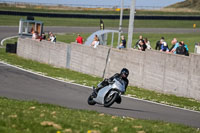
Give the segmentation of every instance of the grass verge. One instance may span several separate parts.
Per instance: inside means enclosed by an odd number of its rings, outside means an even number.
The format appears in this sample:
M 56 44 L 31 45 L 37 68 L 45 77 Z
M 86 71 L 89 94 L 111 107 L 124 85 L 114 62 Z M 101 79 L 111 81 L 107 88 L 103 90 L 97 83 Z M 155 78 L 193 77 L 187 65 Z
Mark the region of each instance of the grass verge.
M 10 54 L 5 52 L 5 48 L 1 48 L 0 51 L 0 60 L 7 62 L 14 65 L 22 67 L 22 68 L 31 70 L 36 72 L 43 73 L 44 75 L 56 78 L 66 80 L 64 81 L 72 82 L 88 86 L 97 85 L 101 80 L 102 82 L 102 78 L 92 76 L 85 74 L 84 74 L 67 69 L 60 68 L 56 68 L 49 65 L 40 63 L 35 61 L 29 60 L 24 59 L 14 54 Z M 165 104 L 174 106 L 188 109 L 198 111 L 200 111 L 200 102 L 196 100 L 188 98 L 182 97 L 178 97 L 174 95 L 170 95 L 159 93 L 158 93 L 154 91 L 147 90 L 140 88 L 129 86 L 127 90 L 126 94 L 137 98 L 143 99 Z M 17 38 L 9 40 L 9 41 L 15 43 L 16 39 Z
M 13 100 L 5 98 L 0 98 L 0 132 L 7 133 L 32 133 L 30 132 L 37 133 L 43 132 L 54 133 L 118 133 L 116 132 L 123 133 L 182 133 L 200 133 L 199 129 L 192 128 L 184 125 L 162 122 L 158 121 L 142 120 L 126 117 L 119 117 L 108 115 L 101 113 L 101 114 L 94 111 L 75 110 L 53 105 L 47 104 L 41 104 L 37 102 L 23 101 Z

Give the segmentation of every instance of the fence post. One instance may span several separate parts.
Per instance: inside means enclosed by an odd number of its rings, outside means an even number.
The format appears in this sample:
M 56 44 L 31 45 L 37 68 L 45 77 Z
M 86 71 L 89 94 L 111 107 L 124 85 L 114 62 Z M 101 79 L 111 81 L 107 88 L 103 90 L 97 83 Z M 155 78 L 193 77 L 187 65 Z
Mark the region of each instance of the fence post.
M 105 73 L 106 71 L 109 58 L 110 54 L 111 48 L 109 48 L 106 60 L 105 66 L 102 77 L 103 79 L 105 77 Z
M 71 55 L 71 45 L 67 45 L 67 53 L 66 62 L 66 66 L 69 70 L 70 69 Z

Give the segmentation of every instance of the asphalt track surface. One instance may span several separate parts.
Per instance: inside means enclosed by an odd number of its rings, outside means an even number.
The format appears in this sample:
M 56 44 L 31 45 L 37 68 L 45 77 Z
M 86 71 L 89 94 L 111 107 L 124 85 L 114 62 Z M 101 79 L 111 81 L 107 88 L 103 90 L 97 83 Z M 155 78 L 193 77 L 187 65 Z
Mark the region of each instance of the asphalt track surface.
M 120 116 L 125 116 L 142 119 L 153 120 L 159 120 L 168 122 L 177 123 L 200 128 L 200 112 L 191 111 L 172 107 L 158 104 L 136 99 L 125 97 L 122 98 L 122 104 L 114 104 L 111 108 L 106 108 L 101 105 L 89 106 L 87 103 L 87 98 L 91 92 L 91 88 L 79 85 L 64 82 L 42 76 L 28 72 L 6 64 L 0 62 L 0 96 L 10 98 L 22 100 L 36 100 L 42 103 L 47 103 L 59 105 L 70 108 L 79 109 L 90 110 L 94 110 L 103 113 L 115 115 Z M 0 27 L 0 39 L 11 36 L 15 36 L 17 32 L 17 27 Z M 60 31 L 65 31 L 66 34 L 67 28 L 69 32 L 76 32 L 76 30 L 70 31 L 68 28 L 51 27 L 47 29 L 56 33 L 64 33 Z M 84 32 L 93 32 L 94 28 L 88 29 Z
M 42 103 L 47 103 L 59 105 L 64 106 L 70 108 L 77 109 L 94 110 L 103 113 L 115 115 L 120 116 L 126 116 L 136 118 L 151 120 L 158 120 L 170 122 L 175 123 L 179 123 L 187 125 L 194 127 L 200 127 L 200 113 L 171 107 L 166 106 L 157 104 L 135 99 L 124 97 L 122 97 L 122 104 L 114 104 L 111 108 L 106 108 L 101 105 L 91 106 L 87 104 L 87 99 L 91 92 L 91 88 L 86 87 L 74 84 L 67 83 L 59 81 L 49 78 L 41 76 L 28 72 L 24 71 L 8 65 L 0 63 L 0 96 L 14 99 L 27 100 L 34 100 L 38 101 Z
M 44 27 L 44 31 L 46 32 L 50 31 L 54 33 L 91 33 L 96 31 L 100 29 L 97 27 L 71 27 L 53 26 L 52 27 L 46 26 L 48 27 Z M 136 33 L 195 33 L 199 34 L 200 33 L 200 29 L 191 29 L 185 28 L 187 29 L 171 28 L 135 28 L 134 31 Z M 12 36 L 16 36 L 18 33 L 18 26 L 0 26 L 0 41 L 5 38 L 8 37 Z M 122 31 L 127 34 L 128 30 L 127 28 L 123 28 Z M 109 28 L 112 29 L 117 30 L 119 29 L 113 28 Z

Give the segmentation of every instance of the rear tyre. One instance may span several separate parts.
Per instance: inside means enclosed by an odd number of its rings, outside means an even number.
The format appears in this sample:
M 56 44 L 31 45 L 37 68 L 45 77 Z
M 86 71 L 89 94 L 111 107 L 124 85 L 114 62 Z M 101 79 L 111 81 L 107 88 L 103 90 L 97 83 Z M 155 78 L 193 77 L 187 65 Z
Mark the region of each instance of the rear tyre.
M 116 101 L 118 94 L 116 93 L 112 94 L 114 95 L 109 96 L 109 93 L 105 96 L 104 101 L 104 107 L 109 107 Z
M 91 94 L 88 98 L 88 104 L 91 105 L 95 105 L 97 103 L 93 100 L 93 96 Z

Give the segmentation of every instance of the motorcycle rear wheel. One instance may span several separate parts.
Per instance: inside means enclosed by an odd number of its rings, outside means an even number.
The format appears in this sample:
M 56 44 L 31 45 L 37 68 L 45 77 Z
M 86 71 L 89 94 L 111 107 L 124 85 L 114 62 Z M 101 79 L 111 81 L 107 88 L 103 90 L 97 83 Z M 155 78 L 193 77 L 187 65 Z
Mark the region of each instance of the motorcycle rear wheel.
M 116 100 L 118 96 L 118 95 L 119 94 L 115 93 L 109 97 L 108 98 L 109 94 L 109 93 L 105 96 L 104 101 L 104 107 L 110 107 Z
M 93 99 L 92 95 L 91 94 L 88 98 L 88 104 L 91 105 L 95 105 L 96 103 Z

